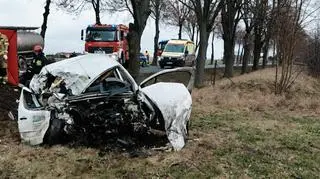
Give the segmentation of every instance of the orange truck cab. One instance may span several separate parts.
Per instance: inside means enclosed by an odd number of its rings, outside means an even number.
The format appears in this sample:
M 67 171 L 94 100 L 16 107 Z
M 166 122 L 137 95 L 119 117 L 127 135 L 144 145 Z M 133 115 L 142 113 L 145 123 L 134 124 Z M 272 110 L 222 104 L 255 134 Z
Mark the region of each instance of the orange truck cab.
M 126 37 L 128 32 L 129 32 L 129 28 L 127 26 L 120 24 L 116 25 L 106 24 L 102 24 L 100 25 L 96 24 L 94 25 L 90 25 L 86 28 L 85 33 L 85 39 L 84 38 L 84 32 L 82 29 L 81 34 L 81 40 L 85 40 L 85 47 L 85 51 L 88 53 L 102 53 L 104 54 L 117 53 L 118 57 L 119 57 L 119 61 L 121 64 L 125 64 L 128 59 L 128 45 Z

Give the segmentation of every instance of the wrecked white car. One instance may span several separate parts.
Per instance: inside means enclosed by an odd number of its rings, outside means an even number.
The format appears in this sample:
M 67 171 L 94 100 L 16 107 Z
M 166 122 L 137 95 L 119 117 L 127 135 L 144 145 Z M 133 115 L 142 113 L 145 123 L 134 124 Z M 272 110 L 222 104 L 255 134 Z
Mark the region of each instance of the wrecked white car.
M 21 138 L 23 142 L 32 145 L 36 145 L 44 143 L 55 143 L 70 137 L 89 141 L 104 140 L 124 134 L 137 135 L 144 133 L 161 132 L 167 135 L 169 141 L 175 150 L 179 150 L 184 147 L 187 134 L 187 126 L 191 111 L 192 105 L 191 92 L 193 85 L 193 68 L 188 67 L 164 70 L 149 77 L 138 86 L 134 80 L 127 71 L 116 61 L 117 57 L 114 55 L 89 54 L 68 59 L 45 66 L 41 71 L 39 75 L 35 75 L 31 81 L 29 88 L 23 87 L 19 101 L 18 114 L 18 125 Z M 179 76 L 184 79 L 184 85 L 179 81 L 172 78 Z

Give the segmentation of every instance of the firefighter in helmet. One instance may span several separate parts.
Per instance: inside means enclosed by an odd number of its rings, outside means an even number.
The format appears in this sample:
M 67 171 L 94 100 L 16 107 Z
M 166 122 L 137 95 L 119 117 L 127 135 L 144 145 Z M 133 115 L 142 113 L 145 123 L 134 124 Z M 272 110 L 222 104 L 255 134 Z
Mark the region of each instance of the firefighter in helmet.
M 35 74 L 39 74 L 43 66 L 45 66 L 47 64 L 47 60 L 43 52 L 43 50 L 41 46 L 39 45 L 35 45 L 33 51 L 34 51 L 34 55 L 32 63 L 32 77 Z

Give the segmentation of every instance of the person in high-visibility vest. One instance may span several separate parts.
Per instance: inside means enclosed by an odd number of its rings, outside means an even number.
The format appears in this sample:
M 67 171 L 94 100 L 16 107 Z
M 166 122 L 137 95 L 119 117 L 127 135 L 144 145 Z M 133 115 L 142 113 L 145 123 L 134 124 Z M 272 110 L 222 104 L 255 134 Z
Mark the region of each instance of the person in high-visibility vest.
M 7 65 L 8 55 L 7 57 L 8 51 L 8 45 L 9 47 L 8 38 L 7 39 L 6 35 L 0 33 L 0 82 L 5 84 L 7 81 Z

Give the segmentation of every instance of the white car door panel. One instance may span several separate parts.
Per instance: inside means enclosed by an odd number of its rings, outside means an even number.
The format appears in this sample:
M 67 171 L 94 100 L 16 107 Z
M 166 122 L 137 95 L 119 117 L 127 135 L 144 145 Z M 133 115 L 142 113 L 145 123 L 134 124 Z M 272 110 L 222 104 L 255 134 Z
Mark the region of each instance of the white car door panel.
M 36 98 L 37 97 L 33 94 L 32 94 L 30 90 L 26 88 L 23 88 L 21 92 L 18 109 L 18 126 L 21 138 L 23 143 L 28 143 L 31 145 L 37 145 L 42 143 L 43 141 L 44 136 L 50 124 L 50 111 L 44 110 L 41 106 L 41 105 Z

